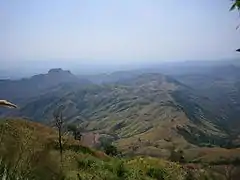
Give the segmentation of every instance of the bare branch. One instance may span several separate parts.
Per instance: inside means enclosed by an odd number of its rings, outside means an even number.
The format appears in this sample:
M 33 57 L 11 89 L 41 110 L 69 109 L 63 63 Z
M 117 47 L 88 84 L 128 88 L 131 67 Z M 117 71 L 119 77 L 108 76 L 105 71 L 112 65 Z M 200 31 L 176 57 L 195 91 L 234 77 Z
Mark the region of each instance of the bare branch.
M 0 106 L 12 108 L 17 108 L 17 105 L 13 104 L 14 103 L 9 102 L 6 100 L 0 100 Z

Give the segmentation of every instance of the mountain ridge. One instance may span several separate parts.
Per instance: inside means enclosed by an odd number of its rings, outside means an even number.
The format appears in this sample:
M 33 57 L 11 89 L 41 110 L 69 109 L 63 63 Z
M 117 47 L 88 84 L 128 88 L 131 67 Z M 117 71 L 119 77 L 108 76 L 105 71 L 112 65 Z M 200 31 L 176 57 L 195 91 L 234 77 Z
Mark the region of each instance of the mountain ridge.
M 51 85 L 51 86 L 35 96 L 31 98 L 27 98 L 18 111 L 4 114 L 10 116 L 18 116 L 23 117 L 47 124 L 53 119 L 52 115 L 55 109 L 60 105 L 65 107 L 63 113 L 64 117 L 68 124 L 75 124 L 85 131 L 96 133 L 103 137 L 107 137 L 109 141 L 114 141 L 120 149 L 127 153 L 146 154 L 154 156 L 168 156 L 171 148 L 190 149 L 197 149 L 205 146 L 222 147 L 238 147 L 240 143 L 237 136 L 232 136 L 232 134 L 219 117 L 218 111 L 211 111 L 214 105 L 208 95 L 196 90 L 196 87 L 189 83 L 185 83 L 184 79 L 179 79 L 159 73 L 132 73 L 125 78 L 113 82 L 101 84 L 85 83 L 79 83 L 78 79 L 68 71 L 64 71 L 63 73 L 61 69 L 53 69 L 47 74 L 58 74 L 60 70 L 62 74 L 69 74 L 75 78 Z
M 19 113 L 15 116 L 24 116 L 42 122 L 47 122 L 51 120 L 54 109 L 61 104 L 65 107 L 63 114 L 69 123 L 74 123 L 87 131 L 95 132 L 114 140 L 124 152 L 132 152 L 131 147 L 138 147 L 138 151 L 135 150 L 135 153 L 152 155 L 156 154 L 164 154 L 168 156 L 169 151 L 162 152 L 161 148 L 171 149 L 174 145 L 179 148 L 195 147 L 202 143 L 208 143 L 208 138 L 213 139 L 219 146 L 216 136 L 222 137 L 226 136 L 226 132 L 219 130 L 217 125 L 209 123 L 206 119 L 200 119 L 195 110 L 188 112 L 191 106 L 198 106 L 195 99 L 191 100 L 190 96 L 196 98 L 196 94 L 190 88 L 170 77 L 157 73 L 146 73 L 121 82 L 117 82 L 113 84 L 97 85 L 90 85 L 86 87 L 69 87 L 61 92 L 62 85 L 59 87 L 60 91 L 53 92 L 49 92 L 30 102 L 25 106 L 21 108 Z M 193 139 L 189 139 L 189 136 L 197 137 L 198 135 L 205 139 L 202 141 Z M 190 105 L 183 106 L 186 101 Z M 180 100 L 176 98 L 182 96 Z M 137 141 L 140 137 L 141 142 Z M 153 146 L 156 149 L 152 150 Z
M 13 101 L 18 104 L 22 106 L 22 105 L 27 103 L 30 99 L 41 95 L 46 93 L 56 87 L 60 84 L 71 84 L 84 85 L 91 84 L 91 82 L 85 79 L 78 78 L 69 71 L 62 70 L 61 68 L 57 68 L 55 69 L 50 69 L 47 74 L 40 74 L 27 78 L 23 78 L 19 80 L 0 80 L 0 99 L 7 99 Z

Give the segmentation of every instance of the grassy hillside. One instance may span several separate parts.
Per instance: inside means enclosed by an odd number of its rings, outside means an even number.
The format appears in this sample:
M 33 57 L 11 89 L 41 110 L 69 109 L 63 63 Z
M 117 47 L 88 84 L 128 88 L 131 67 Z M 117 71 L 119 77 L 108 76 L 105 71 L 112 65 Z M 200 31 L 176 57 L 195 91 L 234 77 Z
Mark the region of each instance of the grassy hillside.
M 221 147 L 226 148 L 234 148 L 239 147 L 240 141 L 236 134 L 232 134 L 228 127 L 224 125 L 224 121 L 220 118 L 221 114 L 217 110 L 217 105 L 205 94 L 200 92 L 202 87 L 199 87 L 199 91 L 195 88 L 186 83 L 188 86 L 184 85 L 182 79 L 181 83 L 173 79 L 163 75 L 155 73 L 144 74 L 128 77 L 124 81 L 102 85 L 90 85 L 84 87 L 76 83 L 66 84 L 59 84 L 49 89 L 40 95 L 27 100 L 26 105 L 22 105 L 19 111 L 14 111 L 11 115 L 26 117 L 38 122 L 50 124 L 53 113 L 61 104 L 65 107 L 63 113 L 65 122 L 76 125 L 84 132 L 91 132 L 97 134 L 100 138 L 114 143 L 124 154 L 131 155 L 149 155 L 153 157 L 159 157 L 168 158 L 172 149 L 179 149 L 189 156 L 191 160 L 199 158 L 199 153 L 203 147 L 212 148 L 217 148 L 221 153 Z M 221 156 L 219 152 L 219 156 L 216 159 Z
M 194 73 L 182 75 L 175 76 L 179 81 L 187 85 L 193 89 L 197 93 L 206 99 L 198 99 L 198 103 L 207 108 L 213 114 L 214 114 L 218 117 L 214 119 L 220 124 L 227 129 L 232 132 L 239 133 L 239 119 L 238 114 L 240 113 L 239 109 L 239 105 L 240 99 L 239 92 L 240 88 L 239 84 L 240 76 L 240 68 L 236 66 L 231 65 L 224 67 L 213 68 L 209 71 L 204 73 Z
M 37 123 L 30 122 L 19 119 L 17 120 L 1 120 L 0 127 L 0 136 L 1 140 L 0 149 L 0 176 L 4 176 L 8 175 L 7 179 L 37 179 L 41 180 L 56 179 L 78 179 L 88 180 L 92 179 L 101 180 L 107 179 L 108 180 L 126 179 L 133 180 L 152 180 L 156 179 L 177 180 L 184 180 L 190 177 L 198 179 L 210 178 L 210 171 L 199 168 L 192 169 L 190 168 L 184 167 L 179 164 L 159 159 L 147 157 L 136 157 L 132 159 L 126 158 L 122 158 L 110 157 L 101 152 L 83 146 L 78 142 L 74 141 L 71 137 L 65 136 L 63 142 L 64 145 L 63 160 L 61 164 L 57 143 L 57 135 L 55 130 Z
M 140 155 L 149 155 L 157 157 L 169 157 L 170 150 L 174 147 L 185 151 L 189 149 L 195 149 L 199 146 L 219 146 L 226 143 L 229 137 L 226 131 L 215 123 L 216 115 L 211 113 L 198 102 L 199 96 L 190 88 L 180 83 L 175 80 L 160 74 L 144 74 L 119 83 L 104 85 L 94 85 L 86 87 L 72 87 L 68 88 L 60 86 L 58 90 L 47 93 L 39 97 L 34 99 L 25 106 L 20 109 L 19 115 L 24 116 L 42 122 L 49 123 L 52 118 L 53 111 L 62 104 L 65 108 L 63 113 L 67 122 L 75 124 L 85 131 L 90 131 L 99 134 L 103 137 L 108 137 L 108 139 L 115 142 L 116 144 L 124 153 Z

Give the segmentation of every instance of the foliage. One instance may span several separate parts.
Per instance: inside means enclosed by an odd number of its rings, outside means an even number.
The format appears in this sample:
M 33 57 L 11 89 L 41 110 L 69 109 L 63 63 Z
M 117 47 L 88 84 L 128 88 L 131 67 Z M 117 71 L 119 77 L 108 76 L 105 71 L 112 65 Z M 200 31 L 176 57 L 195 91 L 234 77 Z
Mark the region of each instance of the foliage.
M 196 180 L 195 175 L 194 177 L 194 172 L 189 170 L 188 172 L 187 170 L 186 179 L 184 180 Z
M 45 136 L 51 136 L 51 132 L 44 134 L 48 128 L 44 128 L 40 127 L 41 133 L 36 136 L 35 127 L 29 124 L 24 121 L 16 122 L 11 121 L 7 121 L 0 124 L 1 139 L 0 150 L 0 155 L 2 174 L 3 175 L 10 179 L 47 179 L 58 179 L 62 175 L 59 169 L 59 162 L 52 158 L 51 153 L 52 144 L 45 139 L 46 138 L 39 135 L 41 134 Z M 43 140 L 46 143 L 42 144 Z
M 63 166 L 60 168 L 58 150 L 56 150 L 56 146 L 58 135 L 55 131 L 39 124 L 20 120 L 16 121 L 5 121 L 0 123 L 1 140 L 0 149 L 0 175 L 2 176 L 7 174 L 9 180 L 12 179 L 54 180 L 65 179 L 78 179 L 115 180 L 120 180 L 124 179 L 129 180 L 152 180 L 162 178 L 162 177 L 167 180 L 183 180 L 185 176 L 183 170 L 180 165 L 159 159 L 144 158 L 140 159 L 136 158 L 132 159 L 116 158 L 101 155 L 90 148 L 78 146 L 79 143 L 73 139 L 68 137 L 63 137 L 64 146 L 63 157 Z
M 68 131 L 76 132 L 77 130 L 77 126 L 74 124 L 69 124 L 67 127 Z
M 239 10 L 240 10 L 240 0 L 232 0 L 233 2 L 233 3 L 230 9 L 231 11 L 236 9 Z
M 175 162 L 179 162 L 184 163 L 185 162 L 184 155 L 182 150 L 178 150 L 172 149 L 170 153 L 170 155 L 169 160 Z
M 234 117 L 227 115 L 230 119 L 237 119 L 237 109 L 234 112 L 228 103 L 232 100 L 230 99 L 224 103 L 216 101 L 202 101 L 204 94 L 200 94 L 198 91 L 183 85 L 177 81 L 163 75 L 159 74 L 146 73 L 114 84 L 102 85 L 91 85 L 83 87 L 77 84 L 69 87 L 64 84 L 59 85 L 47 91 L 42 92 L 42 95 L 26 100 L 20 111 L 20 115 L 26 116 L 32 119 L 39 121 L 51 119 L 56 107 L 60 105 L 64 106 L 63 112 L 66 119 L 66 124 L 75 125 L 84 129 L 84 131 L 96 131 L 100 134 L 109 137 L 121 151 L 125 153 L 142 154 L 147 154 L 153 156 L 163 156 L 162 149 L 173 145 L 173 143 L 186 147 L 192 144 L 199 146 L 225 146 L 227 144 L 225 141 L 233 129 L 219 123 L 228 121 L 223 119 L 224 115 L 221 115 L 217 109 L 221 109 L 218 104 L 226 104 L 223 109 L 227 108 L 230 114 L 236 114 Z M 81 130 L 76 131 L 76 127 L 70 127 L 75 139 L 81 136 Z M 139 138 L 144 140 L 141 142 L 136 140 Z M 229 87 L 228 92 L 234 92 Z M 231 143 L 230 147 L 235 147 Z M 163 155 L 167 157 L 168 153 Z M 236 92 L 235 96 L 240 93 Z M 182 139 L 179 134 L 184 137 Z M 171 141 L 166 140 L 171 138 Z M 216 90 L 208 92 L 215 92 Z
M 115 145 L 126 151 L 130 152 L 128 148 L 131 144 L 135 144 L 139 151 L 146 147 L 151 148 L 151 143 L 134 142 L 134 136 L 148 136 L 150 141 L 154 140 L 155 141 L 166 138 L 172 135 L 171 130 L 175 128 L 175 123 L 169 120 L 180 115 L 179 109 L 175 102 L 174 97 L 169 93 L 176 90 L 180 85 L 160 74 L 146 74 L 146 76 L 139 76 L 125 82 L 119 83 L 112 85 L 95 85 L 86 87 L 67 89 L 62 90 L 63 86 L 59 86 L 59 97 L 55 97 L 55 93 L 50 91 L 39 98 L 34 99 L 21 109 L 21 113 L 31 118 L 39 120 L 44 119 L 51 119 L 57 104 L 65 107 L 63 111 L 64 115 L 67 119 L 67 123 L 76 125 L 77 127 L 81 126 L 86 131 L 98 131 L 107 136 L 113 141 L 122 140 L 127 142 L 118 141 Z M 185 119 L 183 119 L 177 123 L 180 124 L 184 123 Z M 76 131 L 76 127 L 71 127 L 74 132 Z M 174 141 L 175 137 L 179 140 L 177 135 L 172 138 Z M 157 149 L 161 149 L 160 145 Z M 123 146 L 120 144 L 126 144 Z
M 66 145 L 65 144 L 64 149 L 69 150 L 76 152 L 80 152 L 81 153 L 94 155 L 94 151 L 91 149 L 87 147 L 79 145 L 80 144 L 74 145 L 76 144 L 72 144 L 70 145 Z
M 146 173 L 148 176 L 158 180 L 162 180 L 166 179 L 167 175 L 166 171 L 164 169 L 150 168 L 146 171 L 148 172 Z
M 81 137 L 82 135 L 79 128 L 74 124 L 70 124 L 67 126 L 67 130 L 73 133 L 73 136 L 75 140 L 81 140 Z
M 108 155 L 114 156 L 118 155 L 118 151 L 116 146 L 112 145 L 113 144 L 105 143 L 107 144 L 103 144 L 103 148 L 105 153 Z
M 63 128 L 63 116 L 62 112 L 63 110 L 63 106 L 60 106 L 53 114 L 55 125 L 57 127 L 58 131 L 58 137 L 59 149 L 61 160 L 61 164 L 62 162 L 63 146 L 62 144 Z

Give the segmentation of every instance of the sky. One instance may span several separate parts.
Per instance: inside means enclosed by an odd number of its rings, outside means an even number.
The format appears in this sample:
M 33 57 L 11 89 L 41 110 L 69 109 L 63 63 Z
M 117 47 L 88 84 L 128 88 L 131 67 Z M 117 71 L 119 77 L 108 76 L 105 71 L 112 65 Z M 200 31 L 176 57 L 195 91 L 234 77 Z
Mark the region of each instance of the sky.
M 89 64 L 121 64 L 147 62 L 175 61 L 188 60 L 214 60 L 228 58 L 237 58 L 239 55 L 233 51 L 240 46 L 240 30 L 236 30 L 240 18 L 236 12 L 228 12 L 232 1 L 228 0 L 20 0 L 0 0 L 0 61 L 2 61 L 2 66 L 19 66 L 25 62 L 42 62 L 42 67 L 47 62 L 55 62 L 60 61 L 66 64 L 77 62 Z

